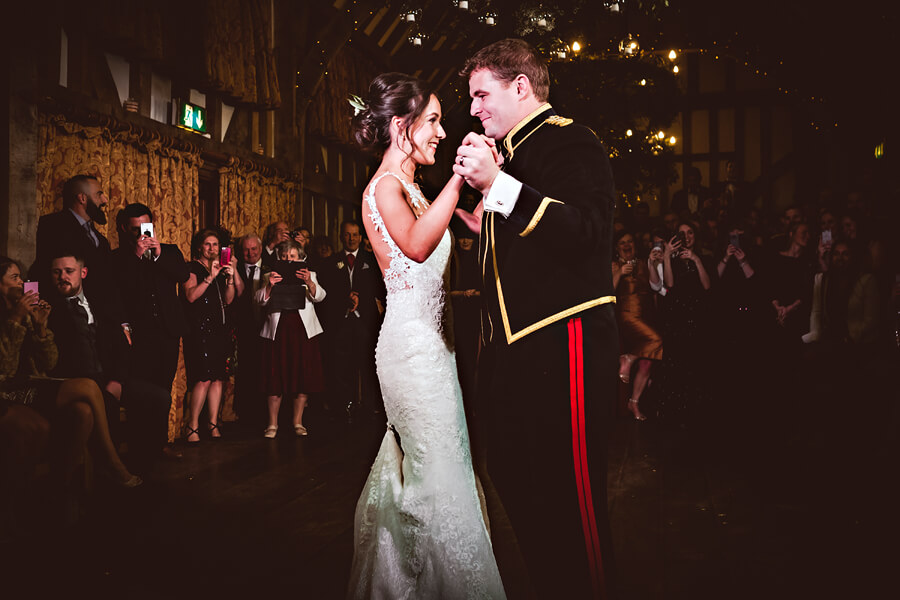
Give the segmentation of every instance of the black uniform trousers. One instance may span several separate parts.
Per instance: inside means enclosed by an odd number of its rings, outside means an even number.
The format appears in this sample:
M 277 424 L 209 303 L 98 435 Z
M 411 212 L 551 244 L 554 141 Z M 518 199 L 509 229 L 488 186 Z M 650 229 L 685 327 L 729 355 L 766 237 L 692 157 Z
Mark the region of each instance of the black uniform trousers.
M 479 365 L 479 396 L 489 408 L 487 447 L 488 471 L 516 534 L 530 577 L 539 598 L 610 598 L 616 594 L 607 507 L 607 439 L 614 417 L 618 347 L 614 305 L 605 304 L 549 325 L 509 345 L 504 342 L 486 344 Z

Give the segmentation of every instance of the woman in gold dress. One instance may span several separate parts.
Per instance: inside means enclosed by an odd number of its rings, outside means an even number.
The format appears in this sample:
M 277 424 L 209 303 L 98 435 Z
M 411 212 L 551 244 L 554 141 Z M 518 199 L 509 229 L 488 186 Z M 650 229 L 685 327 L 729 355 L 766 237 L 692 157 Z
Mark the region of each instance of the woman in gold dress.
M 636 419 L 642 421 L 646 419 L 639 409 L 639 401 L 650 380 L 651 361 L 662 359 L 663 353 L 662 339 L 654 327 L 656 309 L 655 305 L 656 293 L 650 288 L 650 271 L 646 262 L 636 258 L 634 239 L 631 233 L 622 230 L 614 237 L 617 259 L 612 265 L 613 281 L 616 291 L 616 307 L 621 349 L 619 377 L 625 383 L 631 383 L 631 371 L 636 367 L 631 396 L 627 407 Z

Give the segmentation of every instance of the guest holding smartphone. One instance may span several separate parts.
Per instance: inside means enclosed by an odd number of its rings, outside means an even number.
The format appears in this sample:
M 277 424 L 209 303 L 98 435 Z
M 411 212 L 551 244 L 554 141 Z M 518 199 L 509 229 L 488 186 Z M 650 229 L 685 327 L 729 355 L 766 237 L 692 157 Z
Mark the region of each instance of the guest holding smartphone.
M 211 438 L 217 439 L 222 436 L 217 424 L 226 373 L 227 359 L 231 352 L 231 342 L 226 323 L 226 308 L 243 290 L 243 283 L 240 277 L 235 277 L 236 260 L 228 247 L 225 253 L 221 252 L 219 235 L 211 229 L 204 229 L 193 236 L 191 245 L 192 259 L 189 278 L 182 286 L 182 295 L 186 305 L 186 314 L 189 325 L 188 335 L 184 339 L 184 352 L 188 383 L 191 393 L 187 443 L 199 443 L 199 415 L 205 403 L 208 411 L 208 431 Z M 224 265 L 222 259 L 228 260 Z
M 309 394 L 324 391 L 324 378 L 317 336 L 324 331 L 317 317 L 314 305 L 325 299 L 327 293 L 318 283 L 315 272 L 310 270 L 305 262 L 306 254 L 297 242 L 290 240 L 276 245 L 276 252 L 279 260 L 267 277 L 266 285 L 257 291 L 255 301 L 267 314 L 260 333 L 263 339 L 263 384 L 268 406 L 268 425 L 263 433 L 266 438 L 275 438 L 278 428 L 278 414 L 283 396 L 293 398 L 293 428 L 296 436 L 307 436 L 307 430 L 303 423 L 303 415 Z

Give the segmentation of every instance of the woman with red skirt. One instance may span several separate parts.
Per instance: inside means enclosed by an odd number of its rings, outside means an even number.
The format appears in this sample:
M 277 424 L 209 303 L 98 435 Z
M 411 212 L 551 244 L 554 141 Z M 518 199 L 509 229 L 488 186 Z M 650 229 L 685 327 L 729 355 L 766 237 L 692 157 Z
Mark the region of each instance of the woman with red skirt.
M 318 283 L 315 273 L 305 263 L 306 255 L 300 246 L 291 239 L 278 244 L 276 250 L 279 260 L 266 277 L 266 285 L 257 291 L 254 300 L 267 314 L 259 335 L 264 338 L 262 351 L 263 371 L 262 382 L 268 405 L 268 425 L 264 432 L 265 438 L 273 438 L 277 435 L 279 410 L 283 396 L 293 398 L 293 426 L 296 436 L 307 436 L 307 430 L 303 423 L 303 414 L 310 393 L 320 392 L 324 389 L 321 358 L 317 336 L 323 332 L 314 307 L 326 297 L 325 291 Z M 290 264 L 296 262 L 296 268 Z

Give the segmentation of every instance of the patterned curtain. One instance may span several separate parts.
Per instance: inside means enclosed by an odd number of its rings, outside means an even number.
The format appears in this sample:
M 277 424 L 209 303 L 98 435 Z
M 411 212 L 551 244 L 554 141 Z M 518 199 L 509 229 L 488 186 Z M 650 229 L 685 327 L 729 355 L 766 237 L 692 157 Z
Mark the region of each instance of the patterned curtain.
M 39 215 L 60 211 L 62 207 L 61 188 L 66 179 L 78 174 L 97 175 L 103 190 L 110 196 L 107 211 L 109 221 L 106 226 L 97 226 L 114 248 L 119 245 L 115 229 L 115 214 L 129 202 L 142 202 L 154 212 L 155 232 L 162 241 L 177 244 L 186 257 L 190 256 L 190 236 L 198 227 L 199 185 L 199 169 L 202 163 L 199 152 L 179 150 L 169 147 L 157 136 L 147 132 L 136 132 L 126 126 L 120 129 L 109 125 L 88 126 L 70 121 L 63 116 L 42 114 L 40 118 L 39 148 L 37 166 L 37 199 Z M 169 417 L 169 435 L 171 441 L 178 433 L 186 387 L 183 358 L 179 358 L 179 366 L 173 390 L 173 401 Z
M 252 232 L 261 235 L 268 224 L 278 220 L 284 220 L 293 225 L 295 221 L 297 197 L 300 189 L 299 184 L 277 176 L 266 176 L 235 161 L 235 164 L 219 169 L 220 201 L 220 215 L 221 225 L 232 232 L 233 236 L 237 238 Z
M 202 38 L 203 65 L 208 81 L 213 88 L 234 98 L 239 102 L 251 104 L 263 108 L 277 108 L 281 102 L 274 52 L 268 44 L 271 27 L 271 19 L 268 0 L 218 0 L 210 3 L 203 12 L 205 25 Z

